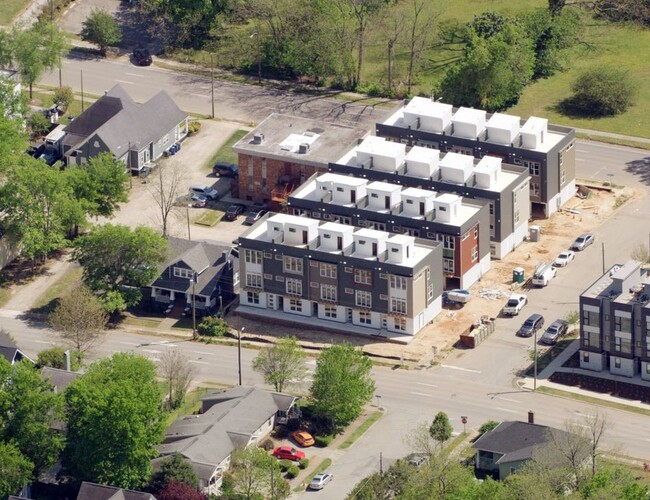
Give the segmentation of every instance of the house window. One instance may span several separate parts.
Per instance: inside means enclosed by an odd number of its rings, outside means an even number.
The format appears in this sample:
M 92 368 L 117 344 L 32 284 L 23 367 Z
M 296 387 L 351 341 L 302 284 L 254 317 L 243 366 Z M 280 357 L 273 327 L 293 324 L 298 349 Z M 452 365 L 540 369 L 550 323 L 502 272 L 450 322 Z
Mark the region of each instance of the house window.
M 540 187 L 539 183 L 531 182 L 530 185 L 530 192 L 531 196 L 540 196 Z
M 191 269 L 182 268 L 174 267 L 173 272 L 174 276 L 177 277 L 185 278 L 189 279 L 192 278 L 193 272 Z
M 302 281 L 297 279 L 287 279 L 285 283 L 286 289 L 286 294 L 298 295 L 302 295 Z
M 400 276 L 390 275 L 389 280 L 390 288 L 395 289 L 399 289 L 406 290 L 407 286 L 407 278 L 405 277 Z
M 598 312 L 583 310 L 582 313 L 582 321 L 583 325 L 590 326 L 600 326 L 600 313 Z
M 617 315 L 615 315 L 615 329 L 616 331 L 627 332 L 631 332 L 631 319 Z
M 407 308 L 406 299 L 400 298 L 391 298 L 391 312 L 393 313 L 402 314 L 406 314 L 407 312 Z
M 518 208 L 515 212 L 514 223 L 517 224 L 520 222 L 520 212 Z
M 324 317 L 329 318 L 337 318 L 337 307 L 335 306 L 324 306 L 323 309 L 323 313 Z
M 614 358 L 614 365 L 616 369 L 620 369 L 621 367 L 621 359 L 619 358 Z
M 293 312 L 302 312 L 302 300 L 298 299 L 290 299 L 289 302 L 289 310 Z
M 489 213 L 490 215 L 494 215 L 494 207 L 493 203 L 489 203 Z
M 246 286 L 249 287 L 258 288 L 262 288 L 263 280 L 263 278 L 261 274 L 257 273 L 246 273 Z
M 303 274 L 303 261 L 301 258 L 286 256 L 284 258 L 284 272 L 296 274 Z
M 370 312 L 368 311 L 360 311 L 359 314 L 359 322 L 362 324 L 370 325 L 372 322 L 372 317 Z
M 443 272 L 446 274 L 453 274 L 455 271 L 454 261 L 453 259 L 443 258 Z
M 583 362 L 588 363 L 589 363 L 590 359 L 589 357 L 589 353 L 587 352 L 583 352 L 582 354 L 582 358 Z
M 320 291 L 321 299 L 328 301 L 337 301 L 337 290 L 336 286 L 330 285 L 320 285 Z
M 620 337 L 616 336 L 615 339 L 615 350 L 622 353 L 627 354 L 631 354 L 632 352 L 632 344 L 629 340 L 623 339 Z
M 372 275 L 369 270 L 359 269 L 355 269 L 354 274 L 354 282 L 359 284 L 370 285 L 372 284 Z
M 647 375 L 650 375 L 650 363 L 646 363 L 645 367 L 645 371 Z
M 453 250 L 455 247 L 455 237 L 453 236 L 445 235 L 444 237 L 443 244 L 443 248 L 445 249 L 449 249 Z
M 248 293 L 247 291 L 247 302 L 250 304 L 260 304 L 260 293 L 258 292 L 253 292 L 249 291 Z
M 478 226 L 475 226 L 474 231 L 474 238 L 477 239 L 479 234 Z
M 600 347 L 600 336 L 599 332 L 589 332 L 585 331 L 583 334 L 583 346 L 587 347 L 598 348 Z
M 363 291 L 356 291 L 355 296 L 355 304 L 360 307 L 372 308 L 372 297 L 371 292 Z
M 336 279 L 337 277 L 337 268 L 335 264 L 321 263 L 320 266 L 320 276 L 323 277 Z
M 397 317 L 399 318 L 394 318 L 394 329 L 400 331 L 406 331 L 406 318 L 402 317 Z
M 478 246 L 474 246 L 476 247 L 473 247 L 471 256 L 472 262 L 476 262 L 478 259 Z
M 528 160 L 524 160 L 523 163 L 524 167 L 528 168 L 530 175 L 537 176 L 541 175 L 540 174 L 540 163 L 538 162 L 530 161 Z
M 246 249 L 245 252 L 245 261 L 246 263 L 255 264 L 262 264 L 263 255 L 261 251 Z

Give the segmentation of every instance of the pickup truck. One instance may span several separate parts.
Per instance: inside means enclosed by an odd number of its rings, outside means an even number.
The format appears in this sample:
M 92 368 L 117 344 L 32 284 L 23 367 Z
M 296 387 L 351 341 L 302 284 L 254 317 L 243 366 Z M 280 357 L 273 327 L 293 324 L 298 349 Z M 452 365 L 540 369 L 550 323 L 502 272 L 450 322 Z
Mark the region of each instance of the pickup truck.
M 503 309 L 503 314 L 509 316 L 518 315 L 521 310 L 527 302 L 527 296 L 523 294 L 513 294 L 509 297 L 508 301 Z

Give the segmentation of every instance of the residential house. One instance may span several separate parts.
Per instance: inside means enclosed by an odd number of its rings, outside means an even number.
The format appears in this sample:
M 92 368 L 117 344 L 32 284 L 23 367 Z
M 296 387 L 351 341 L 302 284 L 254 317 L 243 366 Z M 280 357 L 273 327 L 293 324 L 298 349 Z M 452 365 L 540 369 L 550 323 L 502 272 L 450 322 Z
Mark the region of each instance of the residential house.
M 531 117 L 524 121 L 520 117 L 499 113 L 489 114 L 482 110 L 467 108 L 455 109 L 450 105 L 422 97 L 414 97 L 383 122 L 376 125 L 376 135 L 411 146 L 419 146 L 436 149 L 444 153 L 457 153 L 482 158 L 486 155 L 501 158 L 504 164 L 523 166 L 530 174 L 530 201 L 535 212 L 547 217 L 561 208 L 575 193 L 575 129 L 557 125 L 549 125 L 545 118 Z
M 169 257 L 162 267 L 161 273 L 151 285 L 151 298 L 154 305 L 164 308 L 175 304 L 192 306 L 194 297 L 194 305 L 201 313 L 217 307 L 221 310 L 233 299 L 238 289 L 239 279 L 238 253 L 232 247 L 217 245 L 201 241 L 193 241 L 172 237 L 168 238 Z
M 7 334 L 1 331 L 0 332 L 0 355 L 2 356 L 12 365 L 24 359 L 31 361 L 32 363 L 35 362 L 19 349 L 11 337 Z
M 268 436 L 280 418 L 285 418 L 296 410 L 296 397 L 284 394 L 264 391 L 250 387 L 238 386 L 231 389 L 220 390 L 209 393 L 202 400 L 202 410 L 200 414 L 181 417 L 168 428 L 163 443 L 157 447 L 161 457 L 152 462 L 153 467 L 157 468 L 165 457 L 178 452 L 191 463 L 199 479 L 201 490 L 207 494 L 218 494 L 224 472 L 228 469 L 233 451 L 258 444 Z
M 607 371 L 611 374 L 637 378 L 640 374 L 640 381 L 650 382 L 650 270 L 640 262 L 630 259 L 627 263 L 614 265 L 580 295 L 580 368 L 599 372 Z
M 268 214 L 239 238 L 240 272 L 243 282 L 238 313 L 350 333 L 389 336 L 397 341 L 407 342 L 440 312 L 442 287 L 442 244 L 409 236 L 299 216 L 282 214 Z
M 467 155 L 451 152 L 443 154 L 438 150 L 416 145 L 407 150 L 407 145 L 375 136 L 368 136 L 360 144 L 349 151 L 337 161 L 330 163 L 329 170 L 334 173 L 350 175 L 359 179 L 365 179 L 444 193 L 451 193 L 461 196 L 465 200 L 472 199 L 488 205 L 489 217 L 489 229 L 481 229 L 489 234 L 491 256 L 500 260 L 527 237 L 530 212 L 528 172 L 522 167 L 503 164 L 501 158 L 485 156 L 479 160 Z
M 83 481 L 77 496 L 77 500 L 156 500 L 156 497 L 150 493 L 148 493 L 109 486 Z
M 43 367 L 41 370 L 41 377 L 43 380 L 47 380 L 52 384 L 54 392 L 60 393 L 64 393 L 67 387 L 78 378 L 82 375 L 81 373 L 68 370 L 48 367 Z
M 165 91 L 161 91 L 143 104 L 137 104 L 120 85 L 115 85 L 69 124 L 65 129 L 65 136 L 62 142 L 62 148 L 66 163 L 83 164 L 100 153 L 109 152 L 117 159 L 122 161 L 133 171 L 138 171 L 158 158 L 175 143 L 182 140 L 188 133 L 188 115 L 180 110 L 171 98 Z
M 529 412 L 529 422 L 511 421 L 502 422 L 494 429 L 483 434 L 473 443 L 472 448 L 476 449 L 475 464 L 476 468 L 494 473 L 495 477 L 501 480 L 505 479 L 528 461 L 535 458 L 536 453 L 540 453 L 543 448 L 565 442 L 569 434 L 565 431 L 543 425 L 535 424 L 532 412 Z
M 434 191 L 359 178 L 327 172 L 314 175 L 289 196 L 287 204 L 290 213 L 307 216 L 312 218 L 403 234 L 441 242 L 443 246 L 443 271 L 447 288 L 469 288 L 490 269 L 489 222 L 488 203 L 480 200 L 468 200 L 452 193 L 439 194 Z
M 233 151 L 238 154 L 239 177 L 238 193 L 233 192 L 233 196 L 237 196 L 242 199 L 271 205 L 278 209 L 291 191 L 315 173 L 327 171 L 328 163 L 334 158 L 338 158 L 369 133 L 363 129 L 311 119 L 274 113 L 261 122 L 257 127 L 233 146 Z

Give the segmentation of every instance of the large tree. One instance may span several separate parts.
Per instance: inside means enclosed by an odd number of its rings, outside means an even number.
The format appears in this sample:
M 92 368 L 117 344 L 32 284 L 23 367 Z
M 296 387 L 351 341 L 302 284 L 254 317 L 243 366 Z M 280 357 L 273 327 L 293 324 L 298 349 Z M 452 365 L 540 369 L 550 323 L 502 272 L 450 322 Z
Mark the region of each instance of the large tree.
M 191 463 L 186 460 L 180 453 L 175 453 L 170 456 L 163 459 L 159 469 L 152 476 L 149 486 L 152 491 L 159 492 L 167 487 L 171 483 L 181 483 L 195 490 L 198 486 L 198 479 Z
M 82 24 L 81 36 L 82 40 L 96 44 L 99 48 L 100 52 L 105 56 L 108 47 L 118 45 L 122 38 L 121 28 L 114 17 L 105 10 L 101 10 L 94 9 L 86 20 Z
M 160 393 L 157 385 L 155 364 L 142 356 L 130 353 L 116 353 L 110 358 L 105 358 L 91 365 L 86 373 L 70 385 L 65 393 L 67 420 L 67 444 L 63 457 L 63 463 L 67 473 L 79 481 L 92 481 L 124 488 L 139 488 L 146 484 L 151 474 L 150 460 L 158 455 L 155 446 L 162 441 L 164 426 L 164 414 L 160 408 Z
M 13 443 L 32 464 L 31 472 L 35 477 L 58 461 L 63 446 L 64 438 L 54 427 L 63 419 L 63 396 L 54 392 L 50 383 L 41 379 L 40 373 L 30 361 L 24 360 L 14 365 L 9 364 L 4 358 L 0 357 L 0 442 Z
M 282 478 L 278 462 L 273 456 L 268 454 L 264 449 L 253 446 L 242 450 L 233 451 L 231 465 L 225 482 L 224 492 L 232 497 L 249 499 L 260 498 L 268 498 L 272 500 L 281 500 L 288 497 L 290 493 L 289 483 Z
M 282 392 L 287 385 L 296 384 L 300 384 L 304 379 L 306 374 L 305 355 L 295 337 L 284 337 L 272 346 L 262 350 L 253 361 L 253 369 L 263 375 L 266 383 L 274 386 L 275 391 Z
M 0 442 L 0 497 L 5 498 L 10 495 L 18 494 L 19 491 L 30 483 L 33 477 L 32 473 L 33 465 L 20 451 L 14 444 Z
M 436 440 L 441 448 L 445 441 L 451 438 L 452 433 L 453 429 L 449 421 L 447 414 L 443 412 L 438 412 L 435 416 L 429 429 L 429 432 L 432 438 Z
M 95 343 L 101 339 L 107 319 L 102 303 L 97 299 L 96 295 L 85 286 L 81 285 L 74 288 L 61 297 L 58 305 L 48 318 L 52 328 L 60 334 L 63 339 L 74 347 L 77 352 L 84 353 L 91 349 Z
M 141 297 L 140 287 L 148 286 L 158 274 L 158 267 L 166 258 L 167 242 L 151 228 L 140 226 L 133 230 L 126 226 L 106 224 L 102 226 L 96 226 L 91 233 L 78 239 L 75 244 L 73 259 L 78 260 L 84 267 L 83 277 L 87 286 L 99 295 L 107 311 L 111 312 L 137 304 Z
M 176 205 L 177 199 L 186 185 L 184 171 L 178 162 L 172 161 L 167 161 L 160 164 L 157 169 L 158 175 L 156 179 L 149 184 L 149 189 L 155 203 L 158 207 L 160 211 L 160 219 L 163 237 L 167 237 L 169 232 L 169 217 Z
M 375 384 L 371 377 L 372 362 L 363 353 L 347 343 L 343 343 L 324 349 L 318 359 L 311 390 L 314 415 L 320 419 L 324 426 L 335 432 L 350 423 L 360 415 L 364 405 L 370 401 L 374 393 Z
M 602 65 L 591 67 L 580 74 L 572 85 L 573 95 L 562 103 L 567 112 L 578 115 L 599 117 L 604 116 L 612 116 L 623 113 L 633 104 L 638 91 L 638 86 L 628 71 L 619 67 Z

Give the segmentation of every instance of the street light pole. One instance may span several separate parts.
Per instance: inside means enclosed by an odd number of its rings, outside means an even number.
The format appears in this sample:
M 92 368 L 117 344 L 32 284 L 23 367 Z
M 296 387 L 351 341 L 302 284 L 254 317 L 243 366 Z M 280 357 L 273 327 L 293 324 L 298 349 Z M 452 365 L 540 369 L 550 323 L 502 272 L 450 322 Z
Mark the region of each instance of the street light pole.
M 215 111 L 214 90 L 214 70 L 213 55 L 211 52 L 210 56 L 211 70 L 211 118 L 215 119 Z
M 188 236 L 188 240 L 191 241 L 190 222 L 189 210 L 190 204 L 186 205 L 186 210 L 187 226 Z
M 195 271 L 192 280 L 192 311 L 193 333 L 193 339 L 195 340 L 197 339 L 196 326 L 196 306 L 195 287 L 198 277 Z
M 241 328 L 238 332 L 238 380 L 240 387 L 242 384 L 242 378 L 241 359 L 241 335 L 242 335 L 245 328 L 246 327 L 241 327 Z
M 533 390 L 536 391 L 537 383 L 537 331 L 535 328 L 534 335 L 534 386 Z

